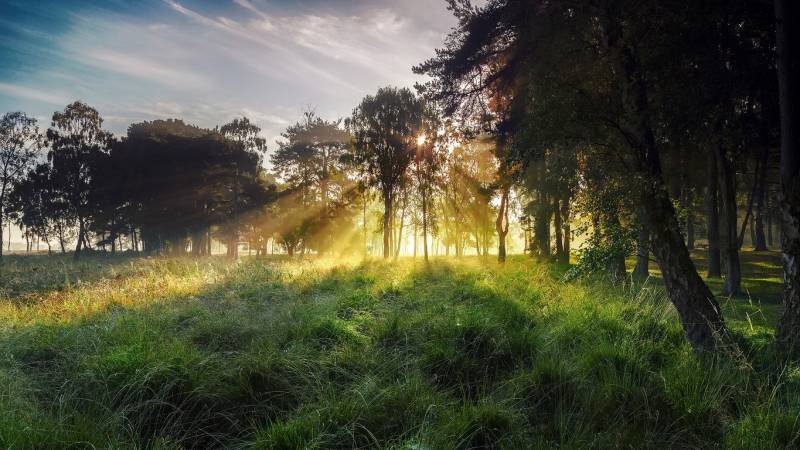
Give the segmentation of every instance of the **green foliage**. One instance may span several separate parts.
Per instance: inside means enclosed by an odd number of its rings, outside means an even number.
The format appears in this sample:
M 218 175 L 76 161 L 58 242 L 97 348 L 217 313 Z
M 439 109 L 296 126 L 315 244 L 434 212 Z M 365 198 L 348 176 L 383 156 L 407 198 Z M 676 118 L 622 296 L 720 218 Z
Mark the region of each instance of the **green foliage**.
M 503 268 L 482 265 L 480 260 L 435 260 L 424 266 L 408 261 L 359 264 L 258 259 L 234 263 L 223 260 L 92 258 L 73 264 L 67 258 L 11 257 L 2 276 L 19 280 L 0 297 L 0 447 L 35 449 L 89 446 L 108 448 L 356 448 L 435 449 L 591 447 L 699 448 L 724 444 L 732 449 L 793 447 L 799 436 L 794 414 L 800 389 L 797 366 L 778 367 L 768 351 L 746 353 L 748 360 L 698 359 L 687 345 L 674 313 L 659 290 L 646 287 L 630 292 L 599 282 L 560 283 L 558 270 L 524 258 L 511 257 Z M 764 316 L 728 316 L 734 330 L 769 326 Z M 761 339 L 759 334 L 741 333 L 742 342 Z

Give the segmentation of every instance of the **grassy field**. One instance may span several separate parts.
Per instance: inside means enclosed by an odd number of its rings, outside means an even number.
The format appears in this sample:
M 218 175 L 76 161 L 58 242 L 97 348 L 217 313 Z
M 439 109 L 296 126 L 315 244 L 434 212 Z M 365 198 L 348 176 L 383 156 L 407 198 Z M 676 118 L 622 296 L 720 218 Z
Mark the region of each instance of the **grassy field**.
M 338 448 L 444 449 L 495 448 L 789 448 L 799 443 L 800 369 L 775 365 L 771 342 L 780 286 L 774 254 L 745 255 L 748 298 L 722 300 L 742 350 L 742 357 L 697 358 L 687 346 L 674 313 L 653 279 L 642 288 L 612 288 L 600 282 L 562 283 L 559 269 L 516 256 L 504 267 L 474 259 L 435 260 L 429 267 L 418 261 L 354 263 L 273 259 L 240 261 L 89 257 L 76 265 L 64 257 L 8 257 L 0 268 L 0 448 L 232 448 L 253 449 Z

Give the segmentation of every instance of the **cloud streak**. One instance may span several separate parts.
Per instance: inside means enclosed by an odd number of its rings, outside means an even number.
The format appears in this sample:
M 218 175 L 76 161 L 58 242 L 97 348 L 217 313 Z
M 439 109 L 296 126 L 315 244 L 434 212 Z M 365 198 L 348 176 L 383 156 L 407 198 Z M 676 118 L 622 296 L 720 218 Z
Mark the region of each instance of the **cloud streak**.
M 0 93 L 19 99 L 25 99 L 45 103 L 52 105 L 63 105 L 68 102 L 67 97 L 50 92 L 14 84 L 0 82 Z
M 203 127 L 213 127 L 245 114 L 258 124 L 269 141 L 274 141 L 285 127 L 299 119 L 305 109 L 313 108 L 321 115 L 332 119 L 348 115 L 362 97 L 385 85 L 408 86 L 421 79 L 410 71 L 411 66 L 429 58 L 453 22 L 443 3 L 436 0 L 347 0 L 292 2 L 253 0 L 202 1 L 198 0 L 143 0 L 138 8 L 114 9 L 107 5 L 80 9 L 72 2 L 63 2 L 60 10 L 48 11 L 48 18 L 63 18 L 57 34 L 52 33 L 47 22 L 25 24 L 26 34 L 9 27 L 20 47 L 14 56 L 14 62 L 23 61 L 18 70 L 0 74 L 0 110 L 24 110 L 44 118 L 78 97 L 98 108 L 118 135 L 124 133 L 129 121 L 176 117 Z M 38 44 L 25 37 L 37 32 L 46 44 Z

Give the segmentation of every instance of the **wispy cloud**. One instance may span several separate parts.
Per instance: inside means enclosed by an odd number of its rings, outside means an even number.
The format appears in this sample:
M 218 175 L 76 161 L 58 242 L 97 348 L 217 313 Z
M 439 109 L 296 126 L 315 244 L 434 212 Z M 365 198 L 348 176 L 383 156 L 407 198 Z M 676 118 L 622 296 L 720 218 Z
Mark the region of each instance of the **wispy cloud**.
M 6 78 L 0 70 L 0 110 L 22 109 L 43 116 L 79 97 L 98 108 L 115 132 L 123 134 L 131 121 L 176 117 L 203 127 L 212 127 L 244 114 L 263 128 L 263 135 L 272 142 L 288 124 L 295 122 L 310 104 L 323 117 L 336 118 L 347 115 L 363 96 L 384 85 L 409 85 L 420 79 L 410 71 L 411 66 L 431 56 L 452 21 L 442 0 L 315 0 L 308 2 L 276 2 L 265 0 L 233 0 L 214 2 L 191 0 L 143 0 L 141 8 L 112 8 L 108 3 L 81 10 L 66 2 L 61 10 L 49 12 L 47 17 L 65 21 L 56 35 L 47 24 L 25 23 L 27 30 L 49 38 L 46 45 L 26 38 L 30 32 L 12 29 L 21 46 L 16 58 L 28 58 L 24 70 Z
M 181 70 L 155 60 L 128 54 L 106 50 L 98 49 L 89 51 L 83 54 L 83 62 L 98 68 L 148 80 L 175 88 L 194 90 L 207 88 L 211 85 L 210 81 L 195 71 Z
M 21 99 L 27 99 L 54 105 L 65 105 L 68 101 L 67 97 L 38 89 L 14 84 L 0 82 L 0 93 Z

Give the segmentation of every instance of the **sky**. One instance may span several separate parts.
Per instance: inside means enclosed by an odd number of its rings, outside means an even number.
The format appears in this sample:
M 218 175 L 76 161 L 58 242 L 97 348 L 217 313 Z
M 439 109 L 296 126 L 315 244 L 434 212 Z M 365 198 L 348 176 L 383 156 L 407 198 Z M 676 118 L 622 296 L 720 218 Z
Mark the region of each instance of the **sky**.
M 455 21 L 441 0 L 0 0 L 0 113 L 21 110 L 39 119 L 41 128 L 48 127 L 52 113 L 79 99 L 100 110 L 106 128 L 118 135 L 124 134 L 129 123 L 174 117 L 202 127 L 213 127 L 245 115 L 260 126 L 272 149 L 283 128 L 299 120 L 303 112 L 311 109 L 327 120 L 348 116 L 361 99 L 384 85 L 410 86 L 423 79 L 413 74 L 410 68 L 433 55 Z
M 387 85 L 411 87 L 424 79 L 413 74 L 410 67 L 432 57 L 455 22 L 444 0 L 0 0 L 0 112 L 23 111 L 38 119 L 41 129 L 48 128 L 52 114 L 78 99 L 96 108 L 104 119 L 104 127 L 119 136 L 124 135 L 129 124 L 145 120 L 180 118 L 188 123 L 210 128 L 244 115 L 260 126 L 271 150 L 282 131 L 311 109 L 327 120 L 347 117 L 363 97 Z M 14 230 L 11 241 L 20 242 L 19 230 Z

